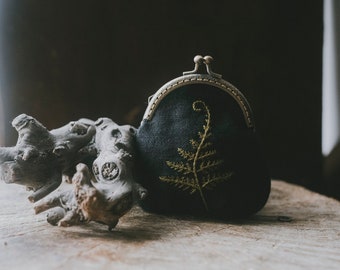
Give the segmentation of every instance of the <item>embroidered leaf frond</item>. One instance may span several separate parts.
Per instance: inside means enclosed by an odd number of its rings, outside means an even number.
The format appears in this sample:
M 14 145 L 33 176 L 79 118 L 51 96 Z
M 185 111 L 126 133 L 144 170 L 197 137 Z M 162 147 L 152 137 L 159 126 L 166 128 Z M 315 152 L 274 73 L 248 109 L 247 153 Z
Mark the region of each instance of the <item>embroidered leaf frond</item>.
M 211 188 L 216 186 L 219 183 L 224 181 L 229 180 L 229 178 L 234 174 L 232 173 L 224 173 L 222 174 L 216 174 L 212 176 L 208 175 L 204 180 L 205 180 L 203 185 L 201 186 L 204 188 L 206 188 L 211 189 Z
M 218 153 L 213 147 L 213 143 L 207 139 L 212 138 L 211 125 L 211 117 L 209 108 L 203 101 L 199 100 L 192 103 L 193 110 L 199 113 L 204 113 L 205 119 L 201 130 L 197 132 L 198 138 L 189 140 L 191 146 L 193 151 L 188 151 L 181 148 L 177 149 L 179 155 L 183 160 L 183 162 L 177 162 L 167 161 L 166 163 L 168 167 L 177 172 L 178 175 L 172 176 L 160 176 L 159 179 L 175 186 L 184 191 L 188 191 L 192 194 L 198 192 L 207 211 L 209 210 L 208 205 L 203 190 L 214 188 L 218 183 L 229 180 L 233 173 L 223 172 L 223 167 L 221 166 L 223 160 L 214 159 Z
M 208 160 L 209 161 L 203 161 L 200 165 L 198 170 L 196 171 L 199 172 L 200 172 L 213 169 L 223 163 L 223 160 L 216 160 L 212 161 Z
M 193 149 L 196 150 L 199 146 L 199 144 L 196 140 L 192 139 L 190 140 L 190 144 L 191 144 Z
M 195 155 L 195 153 L 188 151 L 183 150 L 185 149 L 179 148 L 178 147 L 178 152 L 182 158 L 187 160 L 190 161 L 194 159 Z
M 182 189 L 183 190 L 191 189 L 190 193 L 191 191 L 194 190 L 194 192 L 197 188 L 197 187 L 195 183 L 195 179 L 187 177 L 183 177 L 167 176 L 161 176 L 160 179 L 161 180 L 163 181 L 171 184 Z
M 192 169 L 191 165 L 188 163 L 178 162 L 174 162 L 168 161 L 166 162 L 168 166 L 176 171 L 184 174 L 188 174 L 193 172 Z
M 205 149 L 213 145 L 212 144 L 211 142 L 207 142 L 203 144 L 202 143 L 201 149 Z
M 202 133 L 203 132 L 198 132 L 198 136 L 202 141 L 203 137 L 205 140 L 213 135 L 212 134 L 211 132 L 210 132 L 206 134 Z
M 215 150 L 210 150 L 200 153 L 200 156 L 199 154 L 198 159 L 204 159 L 215 155 L 217 151 Z

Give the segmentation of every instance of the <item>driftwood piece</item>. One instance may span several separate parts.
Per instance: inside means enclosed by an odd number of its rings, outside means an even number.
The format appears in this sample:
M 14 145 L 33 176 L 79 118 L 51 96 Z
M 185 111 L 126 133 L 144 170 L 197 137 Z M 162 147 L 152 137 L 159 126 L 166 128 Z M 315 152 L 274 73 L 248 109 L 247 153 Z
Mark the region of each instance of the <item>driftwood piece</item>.
M 120 126 L 108 118 L 100 118 L 95 122 L 96 130 L 95 145 L 98 152 L 97 158 L 93 161 L 92 170 L 96 179 L 92 182 L 87 168 L 82 165 L 77 165 L 77 174 L 73 177 L 73 182 L 76 186 L 76 194 L 79 207 L 86 220 L 93 220 L 108 225 L 110 231 L 114 228 L 118 222 L 119 218 L 129 211 L 136 201 L 144 199 L 147 193 L 145 189 L 135 182 L 134 176 L 135 168 L 135 156 L 134 141 L 136 132 L 135 128 L 129 125 Z
M 67 226 L 80 223 L 83 221 L 81 213 L 77 212 L 77 202 L 75 201 L 74 190 L 73 186 L 67 182 L 63 182 L 57 189 L 42 199 L 35 203 L 34 209 L 36 214 L 40 213 L 53 208 L 47 215 L 47 221 L 52 225 Z
M 34 207 L 36 214 L 40 213 L 52 208 L 46 220 L 53 225 L 68 226 L 94 221 L 105 224 L 112 230 L 116 225 L 120 217 L 130 210 L 136 201 L 145 198 L 147 191 L 134 181 L 134 142 L 136 129 L 128 125 L 119 126 L 109 118 L 101 118 L 94 122 L 88 119 L 81 119 L 69 123 L 59 128 L 49 131 L 33 117 L 23 114 L 15 118 L 12 123 L 13 127 L 17 130 L 19 137 L 15 147 L 0 147 L 0 177 L 7 183 L 21 184 L 34 191 L 29 197 L 30 202 L 37 202 Z M 94 176 L 89 168 L 93 168 Z M 58 188 L 61 183 L 64 178 L 63 184 Z
M 108 225 L 110 231 L 112 230 L 118 222 L 119 218 L 128 212 L 132 207 L 134 202 L 132 192 L 121 192 L 121 189 L 115 189 L 114 186 L 108 186 L 105 184 L 92 182 L 92 176 L 87 167 L 83 164 L 79 164 L 77 167 L 77 173 L 74 175 L 73 182 L 75 186 L 75 194 L 78 206 L 86 221 L 91 221 L 91 220 Z
M 86 148 L 89 143 L 93 138 L 95 131 L 93 124 L 90 120 L 82 119 L 55 130 L 49 131 L 38 121 L 34 118 L 25 114 L 21 114 L 12 121 L 12 126 L 17 130 L 18 134 L 17 144 L 13 147 L 4 147 L 0 148 L 0 178 L 7 183 L 14 183 L 26 186 L 30 190 L 34 191 L 29 197 L 30 201 L 34 202 L 42 198 L 57 188 L 61 182 L 63 174 L 68 175 L 68 172 L 74 168 L 77 163 L 95 154 Z
M 94 145 L 94 138 L 96 131 L 94 125 L 94 121 L 88 119 L 82 118 L 77 121 L 73 121 L 62 127 L 50 131 L 55 139 L 55 145 L 53 151 L 62 167 L 62 173 L 67 179 L 72 177 L 75 172 L 75 167 L 78 163 L 83 162 L 90 166 L 97 155 L 97 151 Z
M 135 167 L 135 155 L 134 140 L 136 133 L 136 129 L 129 125 L 119 126 L 110 119 L 106 118 L 101 118 L 96 121 L 96 137 L 95 141 L 98 152 L 98 156 L 93 163 L 93 172 L 96 178 L 97 182 L 103 185 L 103 190 L 110 189 L 112 198 L 119 199 L 119 197 L 126 197 L 130 192 L 135 200 L 144 199 L 148 192 L 135 181 Z M 105 184 L 109 184 L 109 186 L 105 186 Z
M 115 189 L 105 184 L 97 183 L 93 179 L 94 177 L 86 165 L 81 163 L 77 165 L 77 171 L 72 180 L 72 185 L 65 182 L 55 191 L 36 203 L 34 207 L 35 213 L 38 214 L 47 210 L 53 208 L 48 214 L 47 219 L 50 224 L 65 227 L 76 225 L 93 221 L 108 225 L 110 231 L 116 226 L 120 217 L 130 210 L 134 202 L 133 197 L 131 192 L 123 193 L 120 195 L 121 190 L 118 190 L 119 196 L 114 196 Z
M 4 157 L 9 157 L 8 152 L 10 152 L 11 160 L 7 158 L 5 162 L 2 163 L 0 168 L 1 174 L 1 178 L 7 183 L 14 183 L 24 185 L 29 189 L 35 192 L 28 198 L 32 201 L 36 201 L 47 194 L 54 189 L 57 188 L 61 181 L 60 167 L 56 159 L 51 150 L 54 148 L 54 139 L 46 128 L 34 118 L 24 114 L 21 114 L 12 121 L 12 126 L 18 131 L 18 140 L 15 147 L 5 148 L 0 149 L 0 161 L 4 161 Z M 55 170 L 51 170 L 51 168 L 56 168 Z
M 55 209 L 50 212 L 47 221 L 54 225 L 65 226 L 69 226 L 86 222 L 94 221 L 108 225 L 110 231 L 118 224 L 119 218 L 129 211 L 136 201 L 145 198 L 147 191 L 134 181 L 134 149 L 133 145 L 135 133 L 135 128 L 127 125 L 123 126 L 119 126 L 110 119 L 106 118 L 101 118 L 95 123 L 96 129 L 96 135 L 94 145 L 99 156 L 94 160 L 92 165 L 94 176 L 87 166 L 81 163 L 77 165 L 77 171 L 72 178 L 73 190 L 69 187 L 65 189 L 60 188 L 36 204 L 35 207 L 36 214 L 54 207 L 60 207 L 64 210 Z

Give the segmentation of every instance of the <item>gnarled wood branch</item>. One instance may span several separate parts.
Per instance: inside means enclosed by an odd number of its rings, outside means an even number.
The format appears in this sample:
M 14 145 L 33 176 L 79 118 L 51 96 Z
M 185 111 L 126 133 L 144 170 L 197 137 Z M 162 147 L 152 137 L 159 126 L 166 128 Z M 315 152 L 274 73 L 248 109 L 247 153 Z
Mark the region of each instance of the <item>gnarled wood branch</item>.
M 93 221 L 105 224 L 112 230 L 116 225 L 120 217 L 130 210 L 133 204 L 147 195 L 147 191 L 134 181 L 134 148 L 135 128 L 128 125 L 120 126 L 108 118 L 101 118 L 94 122 L 88 119 L 81 119 L 54 130 L 49 131 L 33 117 L 23 114 L 13 120 L 12 125 L 18 132 L 19 137 L 16 145 L 12 147 L 0 147 L 0 178 L 7 183 L 14 183 L 24 185 L 33 192 L 29 197 L 30 202 L 36 202 L 34 207 L 36 214 L 40 213 L 52 208 L 47 218 L 48 222 L 54 225 L 67 226 Z

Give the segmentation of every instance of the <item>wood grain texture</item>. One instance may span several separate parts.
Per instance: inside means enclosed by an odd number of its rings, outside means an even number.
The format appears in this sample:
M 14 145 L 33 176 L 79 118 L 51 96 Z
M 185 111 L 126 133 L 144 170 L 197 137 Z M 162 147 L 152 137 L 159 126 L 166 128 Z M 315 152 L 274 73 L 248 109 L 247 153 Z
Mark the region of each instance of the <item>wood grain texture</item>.
M 136 207 L 120 221 L 114 232 L 108 232 L 105 226 L 93 223 L 80 227 L 61 228 L 52 226 L 47 223 L 44 215 L 34 215 L 32 206 L 25 198 L 29 195 L 19 186 L 0 184 L 0 269 L 340 269 L 340 202 L 309 191 L 301 187 L 279 181 L 273 181 L 272 192 L 269 201 L 263 210 L 249 219 L 230 222 L 200 221 L 189 218 L 181 218 L 162 216 L 146 213 Z M 280 221 L 280 216 L 291 217 L 291 222 Z

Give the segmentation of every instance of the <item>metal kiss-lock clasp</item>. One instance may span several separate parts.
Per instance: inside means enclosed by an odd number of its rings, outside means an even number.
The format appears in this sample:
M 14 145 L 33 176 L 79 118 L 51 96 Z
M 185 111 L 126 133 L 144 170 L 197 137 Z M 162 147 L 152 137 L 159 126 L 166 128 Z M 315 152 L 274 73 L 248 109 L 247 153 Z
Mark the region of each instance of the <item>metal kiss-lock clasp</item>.
M 216 73 L 212 71 L 211 66 L 210 66 L 213 61 L 213 58 L 210 56 L 206 56 L 202 57 L 201 55 L 196 55 L 193 60 L 195 64 L 194 70 L 190 71 L 183 72 L 183 75 L 197 74 L 199 67 L 203 64 L 205 64 L 207 72 L 207 73 L 213 77 L 218 78 L 222 78 L 222 75 Z

